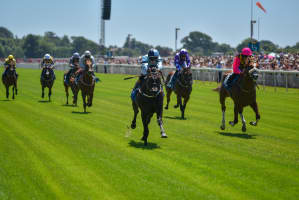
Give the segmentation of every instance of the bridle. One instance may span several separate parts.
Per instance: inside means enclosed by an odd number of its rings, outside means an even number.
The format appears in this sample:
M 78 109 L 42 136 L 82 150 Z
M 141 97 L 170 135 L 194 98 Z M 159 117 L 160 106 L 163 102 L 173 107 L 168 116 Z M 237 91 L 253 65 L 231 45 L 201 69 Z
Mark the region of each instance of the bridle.
M 139 88 L 139 90 L 138 90 L 141 95 L 146 97 L 149 98 L 154 98 L 158 96 L 162 91 L 162 85 L 160 80 L 160 83 L 156 83 L 157 80 L 161 78 L 160 77 L 159 75 L 160 75 L 158 71 L 153 71 L 155 72 L 150 72 L 146 75 L 145 80 L 146 78 L 145 83 L 146 88 L 147 92 L 149 90 L 148 85 L 147 79 L 148 81 L 150 77 L 151 78 L 154 80 L 154 83 L 159 84 L 159 89 L 152 95 L 150 95 L 143 91 Z

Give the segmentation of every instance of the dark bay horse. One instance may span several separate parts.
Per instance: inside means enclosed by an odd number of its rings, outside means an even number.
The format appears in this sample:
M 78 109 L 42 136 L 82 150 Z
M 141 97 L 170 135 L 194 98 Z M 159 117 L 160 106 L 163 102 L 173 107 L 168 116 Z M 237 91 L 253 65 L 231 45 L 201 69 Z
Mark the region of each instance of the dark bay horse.
M 223 130 L 225 129 L 225 114 L 226 108 L 225 103 L 225 99 L 230 96 L 234 103 L 234 121 L 230 121 L 229 124 L 233 126 L 238 123 L 238 113 L 242 121 L 242 131 L 245 132 L 246 130 L 246 124 L 245 119 L 243 115 L 243 108 L 249 105 L 252 108 L 256 115 L 256 122 L 250 122 L 250 125 L 257 126 L 258 122 L 260 119 L 260 115 L 258 110 L 258 106 L 256 100 L 256 81 L 258 77 L 258 72 L 256 68 L 247 66 L 243 71 L 238 81 L 232 86 L 231 97 L 229 93 L 225 88 L 223 82 L 226 75 L 223 77 L 222 82 L 219 93 L 220 95 L 220 100 L 222 112 L 222 124 L 220 128 Z
M 148 126 L 152 117 L 154 113 L 156 113 L 157 119 L 158 124 L 160 128 L 162 138 L 168 138 L 163 127 L 162 115 L 163 113 L 163 88 L 161 80 L 161 74 L 158 70 L 153 70 L 148 73 L 145 77 L 144 81 L 135 98 L 132 102 L 132 106 L 134 111 L 134 116 L 133 120 L 131 124 L 131 128 L 134 129 L 136 128 L 136 118 L 140 108 L 141 112 L 141 115 L 144 129 L 143 134 L 142 140 L 144 141 L 144 145 L 147 145 L 147 139 L 149 134 L 149 130 Z
M 46 88 L 46 86 L 49 90 L 48 95 L 49 101 L 51 101 L 52 88 L 54 83 L 55 77 L 55 76 L 54 72 L 53 67 L 49 67 L 45 66 L 42 71 L 40 81 L 42 88 L 42 98 L 44 98 L 44 88 Z
M 6 74 L 3 74 L 2 77 L 2 81 L 4 85 L 6 88 L 6 97 L 8 100 L 9 96 L 9 87 L 12 86 L 14 87 L 12 88 L 13 94 L 12 99 L 15 99 L 15 93 L 17 96 L 17 76 L 15 68 L 15 66 L 13 65 L 11 66 L 7 69 Z
M 169 106 L 170 98 L 173 90 L 177 96 L 177 104 L 173 107 L 176 108 L 180 106 L 181 114 L 181 118 L 184 119 L 185 119 L 185 109 L 188 102 L 190 98 L 190 95 L 192 91 L 192 87 L 193 81 L 192 76 L 192 72 L 190 68 L 182 68 L 184 69 L 180 72 L 179 73 L 176 81 L 174 87 L 174 91 L 172 88 L 166 87 L 167 97 L 167 104 L 164 109 L 168 109 L 168 104 Z M 171 77 L 174 73 L 175 72 L 170 72 L 167 77 L 166 81 L 166 85 L 167 85 L 171 78 Z M 183 105 L 182 102 L 182 97 L 184 100 Z
M 86 69 L 83 70 L 82 73 L 79 78 L 78 83 L 78 88 L 77 88 L 75 93 L 74 94 L 74 101 L 77 102 L 77 95 L 80 89 L 83 101 L 84 112 L 86 113 L 86 106 L 91 107 L 92 105 L 93 95 L 94 91 L 95 83 L 94 79 L 92 75 L 93 71 L 91 61 L 87 60 L 89 61 L 85 64 L 87 65 Z M 86 101 L 86 96 L 87 98 L 87 104 Z
M 73 95 L 73 104 L 76 105 L 77 105 L 77 97 L 75 100 L 75 92 L 76 94 L 78 93 L 77 90 L 79 90 L 77 84 L 76 86 L 75 79 L 76 77 L 75 72 L 74 72 L 70 74 L 69 83 L 66 82 L 66 77 L 67 71 L 65 74 L 64 72 L 64 77 L 63 82 L 66 94 L 67 101 L 66 102 L 67 106 L 69 103 L 68 99 L 69 95 L 69 87 L 71 88 Z

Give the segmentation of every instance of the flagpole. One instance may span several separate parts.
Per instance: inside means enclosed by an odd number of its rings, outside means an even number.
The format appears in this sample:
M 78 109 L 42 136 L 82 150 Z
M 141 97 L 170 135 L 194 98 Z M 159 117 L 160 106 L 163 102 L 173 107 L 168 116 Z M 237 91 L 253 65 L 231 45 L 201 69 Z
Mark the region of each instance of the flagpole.
M 253 21 L 252 17 L 253 19 L 253 0 L 251 0 L 251 14 L 250 29 L 250 40 L 252 43 L 253 31 L 253 24 L 252 19 Z

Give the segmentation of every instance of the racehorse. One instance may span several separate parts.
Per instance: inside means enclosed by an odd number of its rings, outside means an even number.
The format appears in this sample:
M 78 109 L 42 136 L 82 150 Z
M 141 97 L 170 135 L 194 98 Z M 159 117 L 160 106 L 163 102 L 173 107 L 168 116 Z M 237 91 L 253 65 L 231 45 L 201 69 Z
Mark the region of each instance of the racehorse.
M 4 85 L 6 88 L 6 97 L 8 100 L 9 96 L 9 87 L 12 86 L 14 87 L 12 88 L 13 94 L 12 99 L 15 99 L 15 93 L 17 96 L 17 76 L 15 68 L 15 66 L 10 66 L 8 70 L 7 68 L 6 74 L 3 74 L 2 77 L 2 81 Z
M 193 81 L 192 76 L 192 72 L 190 68 L 191 67 L 187 68 L 183 68 L 183 69 L 180 73 L 179 71 L 178 77 L 175 83 L 174 88 L 174 89 L 167 87 L 166 86 L 167 98 L 167 104 L 164 109 L 168 109 L 168 106 L 170 101 L 170 97 L 173 91 L 176 93 L 177 97 L 177 103 L 174 107 L 174 108 L 178 108 L 180 105 L 181 114 L 181 118 L 184 119 L 185 119 L 184 113 L 185 115 L 185 109 L 188 102 L 190 98 L 190 95 L 192 91 L 192 87 Z M 175 72 L 170 72 L 167 77 L 166 81 L 166 85 L 167 85 L 174 73 Z M 182 97 L 184 100 L 183 105 L 182 102 Z
M 78 88 L 77 88 L 75 93 L 74 94 L 74 101 L 77 102 L 77 95 L 80 88 L 81 92 L 81 93 L 83 101 L 84 112 L 86 113 L 86 106 L 91 107 L 92 105 L 93 95 L 95 84 L 94 77 L 93 79 L 92 72 L 93 74 L 92 64 L 90 60 L 87 60 L 86 62 L 86 66 L 87 66 L 82 72 L 82 73 L 79 78 L 78 83 Z M 87 104 L 86 101 L 86 96 L 87 98 Z
M 155 112 L 157 117 L 157 122 L 160 127 L 161 135 L 162 138 L 168 138 L 163 127 L 162 115 L 163 113 L 163 88 L 161 80 L 161 73 L 154 68 L 145 76 L 144 81 L 141 86 L 137 94 L 135 99 L 132 99 L 132 105 L 134 112 L 134 116 L 133 120 L 131 124 L 131 128 L 134 129 L 136 128 L 136 118 L 140 108 L 141 112 L 141 115 L 144 129 L 143 134 L 142 140 L 144 141 L 144 145 L 147 145 L 147 139 L 149 134 L 149 130 L 148 126 L 152 117 Z
M 51 67 L 45 66 L 42 71 L 40 81 L 42 88 L 42 98 L 44 98 L 44 88 L 46 88 L 46 86 L 49 90 L 48 94 L 49 102 L 51 101 L 52 87 L 54 83 L 55 77 L 53 69 L 53 67 Z
M 231 91 L 231 95 L 225 88 L 223 82 L 227 75 L 224 75 L 221 86 L 219 91 L 221 107 L 222 111 L 222 124 L 220 128 L 223 130 L 225 129 L 225 114 L 226 108 L 225 103 L 225 99 L 230 96 L 234 103 L 234 121 L 230 121 L 229 124 L 233 126 L 238 123 L 238 113 L 242 121 L 242 131 L 245 132 L 246 130 L 246 124 L 245 119 L 243 115 L 243 108 L 249 105 L 252 108 L 256 115 L 256 122 L 250 122 L 250 125 L 257 126 L 258 122 L 260 119 L 260 115 L 258 110 L 258 106 L 256 100 L 256 81 L 258 77 L 258 72 L 255 67 L 247 66 L 243 71 L 240 76 L 239 80 L 232 86 Z
M 69 94 L 68 90 L 69 88 L 70 87 L 74 96 L 73 97 L 73 104 L 76 105 L 77 105 L 77 98 L 75 98 L 75 94 L 78 89 L 77 87 L 78 87 L 75 82 L 75 74 L 74 72 L 70 74 L 69 83 L 66 82 L 66 77 L 67 71 L 64 75 L 63 83 L 65 88 L 66 96 L 67 100 L 66 104 L 69 104 L 68 100 Z

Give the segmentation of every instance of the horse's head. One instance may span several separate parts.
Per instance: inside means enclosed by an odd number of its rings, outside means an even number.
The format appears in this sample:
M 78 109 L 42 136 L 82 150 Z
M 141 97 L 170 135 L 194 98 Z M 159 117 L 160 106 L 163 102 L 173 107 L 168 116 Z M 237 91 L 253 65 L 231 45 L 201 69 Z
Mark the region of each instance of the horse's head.
M 15 66 L 14 65 L 10 65 L 7 71 L 7 76 L 14 76 L 15 74 Z
M 192 71 L 190 67 L 186 68 L 182 68 L 184 69 L 180 72 L 179 77 L 178 77 L 181 83 L 186 86 L 191 86 L 193 82 L 192 75 Z
M 144 84 L 147 94 L 151 95 L 155 95 L 159 93 L 160 92 L 162 83 L 161 82 L 161 75 L 158 71 L 152 70 L 154 71 L 150 71 L 145 78 L 145 84 Z
M 52 74 L 54 74 L 52 72 L 53 70 L 50 65 L 46 65 L 44 69 L 43 68 L 43 73 L 44 79 L 48 80 L 52 78 Z
M 89 74 L 87 75 L 92 75 L 93 69 L 92 63 L 91 59 L 86 59 L 85 62 L 85 67 L 86 65 L 85 71 Z
M 244 71 L 244 78 L 248 80 L 250 80 L 254 82 L 256 82 L 258 78 L 258 69 L 253 66 L 249 66 L 245 68 Z

